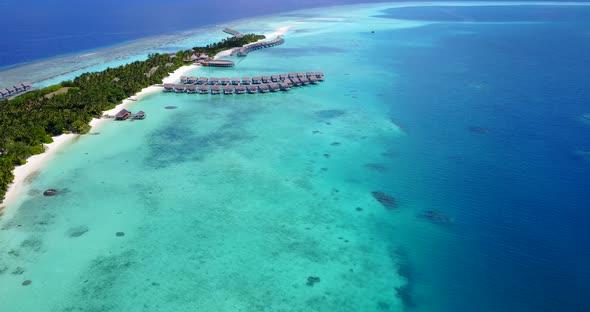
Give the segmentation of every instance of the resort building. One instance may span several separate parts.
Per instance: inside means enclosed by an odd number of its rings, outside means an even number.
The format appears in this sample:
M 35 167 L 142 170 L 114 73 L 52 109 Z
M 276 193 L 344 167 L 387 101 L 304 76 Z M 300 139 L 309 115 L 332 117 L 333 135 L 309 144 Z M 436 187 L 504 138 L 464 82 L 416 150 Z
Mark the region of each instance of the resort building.
M 198 93 L 201 94 L 208 94 L 209 92 L 209 90 L 207 86 L 205 85 L 200 85 L 198 88 Z
M 231 67 L 235 66 L 235 63 L 233 61 L 227 60 L 216 60 L 209 59 L 205 60 L 200 60 L 199 63 L 200 64 L 203 66 L 216 67 Z
M 256 93 L 257 93 L 258 90 L 256 86 L 252 85 L 248 85 L 247 87 L 246 85 L 247 92 L 251 94 Z
M 242 94 L 246 93 L 246 87 L 242 85 L 237 85 L 239 86 L 235 86 L 236 93 L 238 94 Z
M 198 93 L 197 92 L 197 87 L 198 86 L 190 84 L 192 85 L 186 85 L 186 89 L 185 87 L 187 93 L 192 94 Z
M 141 120 L 145 119 L 145 113 L 144 111 L 140 111 L 136 113 L 133 117 L 133 119 L 136 119 Z
M 181 93 L 185 92 L 185 85 L 183 84 L 178 84 L 174 85 L 174 91 L 177 93 Z
M 221 86 L 218 85 L 214 85 L 210 87 L 211 94 L 216 95 L 221 94 Z
M 115 119 L 118 120 L 123 120 L 127 119 L 131 116 L 131 112 L 127 111 L 126 109 L 122 109 L 122 110 L 118 112 L 115 116 Z
M 226 94 L 233 94 L 234 92 L 234 88 L 231 86 L 227 85 L 223 87 L 223 93 Z

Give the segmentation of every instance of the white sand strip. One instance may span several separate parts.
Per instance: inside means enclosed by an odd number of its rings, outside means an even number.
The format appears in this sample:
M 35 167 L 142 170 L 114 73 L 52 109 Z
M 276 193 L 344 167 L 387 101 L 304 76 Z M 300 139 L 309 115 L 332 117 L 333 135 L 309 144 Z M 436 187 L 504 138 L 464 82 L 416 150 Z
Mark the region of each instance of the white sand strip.
M 45 148 L 45 152 L 41 154 L 29 157 L 24 165 L 18 166 L 13 170 L 14 178 L 13 182 L 10 184 L 4 199 L 0 204 L 2 206 L 8 206 L 21 196 L 25 185 L 25 180 L 31 175 L 43 168 L 46 162 L 60 150 L 69 143 L 73 141 L 77 134 L 64 134 L 52 138 L 55 142 L 48 144 L 44 144 Z M 108 114 L 113 115 L 122 109 L 127 107 L 131 104 L 145 96 L 162 89 L 158 86 L 151 86 L 141 90 L 141 91 L 110 110 L 103 112 L 103 115 Z M 179 68 L 167 77 L 163 79 L 163 83 L 174 83 L 179 81 L 181 76 L 185 75 L 189 71 L 199 67 L 195 65 L 190 65 Z M 95 119 L 90 120 L 91 131 L 94 131 L 110 119 Z
M 31 156 L 27 160 L 26 164 L 17 167 L 12 171 L 15 177 L 12 183 L 10 184 L 2 204 L 7 206 L 19 197 L 24 189 L 25 182 L 29 176 L 33 174 L 37 171 L 42 168 L 45 163 L 50 159 L 64 146 L 73 141 L 73 139 L 78 135 L 74 134 L 63 134 L 59 136 L 53 137 L 53 142 L 49 144 L 44 144 L 45 152 L 41 154 Z

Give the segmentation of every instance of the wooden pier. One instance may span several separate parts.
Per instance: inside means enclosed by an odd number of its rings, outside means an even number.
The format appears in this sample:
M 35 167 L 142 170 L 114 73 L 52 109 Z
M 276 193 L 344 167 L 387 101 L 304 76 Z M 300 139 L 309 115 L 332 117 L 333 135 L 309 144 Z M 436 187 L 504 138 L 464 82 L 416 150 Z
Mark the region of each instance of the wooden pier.
M 246 45 L 240 48 L 237 55 L 240 57 L 245 57 L 249 52 L 260 49 L 273 47 L 281 44 L 284 43 L 284 39 L 279 36 L 279 37 L 276 38 L 270 41 L 266 41 L 254 43 L 249 45 Z
M 227 27 L 223 29 L 223 33 L 224 32 L 231 35 L 236 37 L 239 38 L 244 37 L 242 36 L 244 35 L 239 32 L 230 28 L 227 28 Z
M 181 77 L 181 83 L 177 84 L 172 84 L 168 83 L 163 85 L 164 92 L 196 94 L 211 94 L 215 95 L 224 94 L 224 95 L 265 93 L 283 91 L 288 91 L 294 87 L 299 87 L 309 85 L 314 85 L 324 80 L 324 76 L 323 72 L 296 73 L 249 77 L 236 78 L 198 77 Z

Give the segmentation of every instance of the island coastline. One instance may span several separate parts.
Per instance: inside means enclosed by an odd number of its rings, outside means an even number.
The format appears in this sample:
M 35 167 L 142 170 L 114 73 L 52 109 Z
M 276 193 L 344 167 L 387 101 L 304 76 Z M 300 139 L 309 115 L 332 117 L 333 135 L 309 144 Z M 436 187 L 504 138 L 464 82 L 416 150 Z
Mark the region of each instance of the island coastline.
M 9 186 L 3 199 L 0 203 L 0 214 L 4 212 L 8 206 L 17 202 L 24 190 L 27 183 L 28 177 L 43 169 L 49 160 L 50 160 L 61 150 L 66 146 L 73 142 L 80 134 L 68 133 L 53 137 L 53 143 L 44 144 L 45 152 L 29 157 L 26 163 L 20 166 L 16 166 L 13 172 L 14 177 L 13 181 Z M 119 104 L 113 108 L 102 113 L 104 115 L 113 115 L 122 109 L 128 108 L 142 98 L 158 91 L 163 87 L 156 85 L 152 85 L 143 89 L 139 92 L 124 100 Z M 185 76 L 189 72 L 201 66 L 193 64 L 183 66 L 177 69 L 164 79 L 162 83 L 175 83 L 179 81 L 181 76 Z M 104 118 L 94 118 L 88 123 L 91 127 L 91 132 L 94 132 L 105 124 L 110 119 Z M 284 26 L 276 29 L 272 32 L 264 35 L 268 38 L 270 37 L 283 35 L 289 30 L 290 26 Z M 221 51 L 215 55 L 214 59 L 230 56 L 233 49 Z

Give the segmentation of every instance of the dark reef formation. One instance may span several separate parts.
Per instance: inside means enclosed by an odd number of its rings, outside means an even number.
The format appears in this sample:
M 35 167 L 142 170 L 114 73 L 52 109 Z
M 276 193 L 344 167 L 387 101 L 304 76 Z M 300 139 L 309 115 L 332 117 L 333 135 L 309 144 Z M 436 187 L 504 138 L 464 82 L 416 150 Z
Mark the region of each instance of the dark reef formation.
M 390 252 L 390 257 L 392 261 L 396 265 L 397 269 L 397 274 L 402 277 L 406 280 L 406 284 L 395 288 L 395 292 L 397 297 L 402 301 L 402 303 L 406 309 L 411 309 L 416 307 L 416 303 L 414 297 L 414 286 L 416 277 L 415 276 L 414 269 L 411 267 L 406 250 L 400 247 Z
M 319 277 L 310 276 L 307 278 L 307 282 L 306 285 L 312 287 L 317 283 L 321 282 Z
M 77 226 L 79 227 L 70 228 L 72 229 L 68 230 L 67 234 L 69 237 L 76 238 L 81 236 L 85 234 L 89 230 L 87 226 Z
M 449 216 L 439 211 L 433 210 L 426 210 L 421 213 L 417 215 L 417 217 L 431 222 L 435 224 L 442 225 L 451 225 L 452 221 Z
M 398 208 L 398 204 L 396 198 L 381 191 L 374 191 L 370 194 L 372 194 L 373 198 L 379 202 L 382 206 L 389 210 L 393 210 L 397 208 Z
M 324 110 L 318 111 L 315 113 L 317 117 L 324 119 L 328 119 L 335 118 L 339 117 L 345 114 L 346 112 L 345 110 L 333 109 L 331 110 Z
M 363 166 L 369 169 L 371 169 L 378 172 L 383 172 L 381 173 L 388 171 L 387 167 L 381 164 L 377 163 L 367 163 Z
M 173 109 L 177 109 L 179 107 L 175 106 L 165 106 L 164 108 L 169 110 Z
M 54 196 L 59 194 L 59 192 L 55 189 L 48 189 L 43 192 L 44 197 L 45 196 Z
M 116 232 L 116 237 L 121 237 L 125 236 L 125 233 L 123 232 Z
M 467 128 L 471 133 L 480 134 L 484 134 L 489 133 L 489 129 L 483 127 L 475 126 L 471 126 Z

